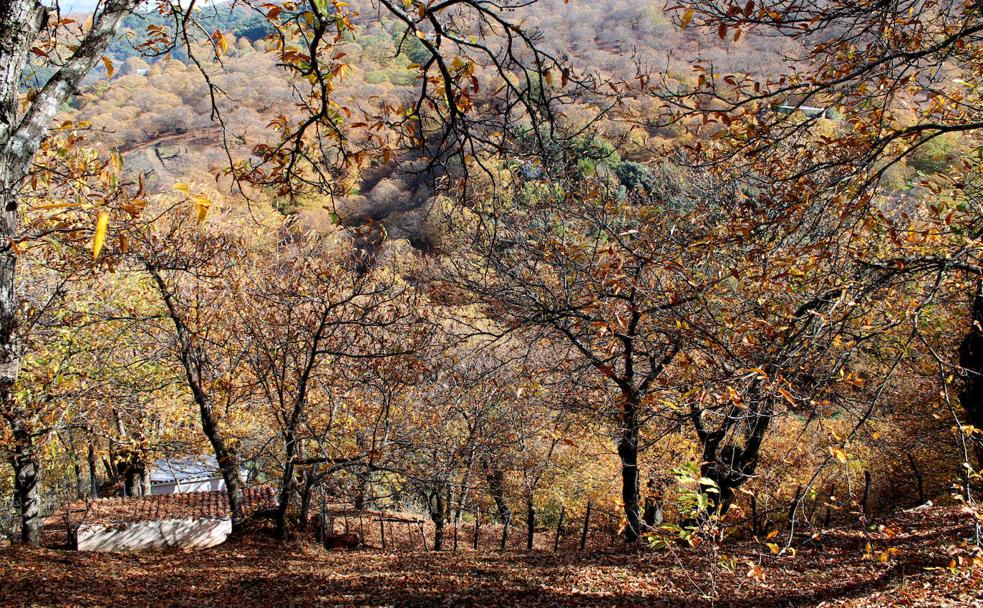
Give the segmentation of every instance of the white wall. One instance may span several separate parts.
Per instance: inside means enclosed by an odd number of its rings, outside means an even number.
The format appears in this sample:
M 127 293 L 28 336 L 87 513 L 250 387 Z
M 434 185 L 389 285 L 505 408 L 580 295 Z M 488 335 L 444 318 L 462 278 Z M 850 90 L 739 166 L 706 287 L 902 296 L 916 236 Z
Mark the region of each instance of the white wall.
M 205 548 L 223 543 L 231 532 L 231 519 L 175 519 L 168 520 L 136 522 L 117 526 L 107 526 L 92 524 L 84 524 L 79 527 L 77 534 L 77 548 L 81 551 L 128 551 L 145 549 L 180 548 Z

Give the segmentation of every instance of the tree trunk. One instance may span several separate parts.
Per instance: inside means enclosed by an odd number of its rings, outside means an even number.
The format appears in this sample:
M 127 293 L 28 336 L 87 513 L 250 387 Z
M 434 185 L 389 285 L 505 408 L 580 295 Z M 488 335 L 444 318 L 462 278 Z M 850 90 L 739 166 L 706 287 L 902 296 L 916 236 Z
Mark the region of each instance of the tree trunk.
M 444 494 L 444 490 L 440 488 L 433 494 L 429 500 L 431 521 L 435 524 L 434 543 L 434 551 L 441 551 L 443 547 L 444 526 L 449 505 Z
M 180 360 L 195 402 L 198 406 L 203 432 L 211 445 L 226 486 L 233 531 L 239 531 L 243 522 L 243 503 L 244 484 L 240 476 L 238 454 L 230 448 L 218 425 L 212 406 L 211 399 L 204 389 L 195 357 L 196 353 L 192 338 L 180 312 L 178 306 L 159 269 L 147 263 L 146 268 L 156 284 L 176 331 L 180 353 Z
M 631 397 L 626 397 L 623 408 L 621 435 L 618 440 L 617 449 L 621 461 L 622 479 L 622 497 L 624 508 L 624 512 L 627 522 L 623 532 L 626 543 L 634 543 L 639 539 L 642 529 L 642 523 L 639 500 L 639 494 L 638 445 L 640 426 L 637 400 Z
M 29 432 L 15 425 L 13 432 L 14 436 L 14 450 L 12 462 L 15 478 L 15 497 L 20 515 L 21 527 L 20 540 L 24 543 L 30 545 L 39 545 L 41 527 L 40 510 L 40 468 L 33 440 Z
M 527 534 L 526 545 L 527 551 L 532 551 L 534 546 L 534 542 L 536 519 L 536 511 L 532 495 L 530 494 L 527 498 Z
M 287 535 L 287 527 L 286 518 L 289 506 L 290 497 L 293 489 L 294 465 L 294 459 L 296 448 L 296 439 L 292 428 L 288 428 L 285 438 L 285 461 L 283 469 L 277 508 L 275 516 L 276 533 L 279 538 L 284 539 Z
M 962 369 L 963 385 L 959 395 L 961 404 L 967 414 L 968 423 L 977 428 L 983 428 L 983 280 L 976 282 L 976 290 L 971 311 L 971 326 L 960 347 L 960 365 Z M 983 439 L 975 434 L 972 443 L 977 460 L 977 468 L 983 467 Z
M 96 497 L 98 493 L 99 484 L 98 480 L 95 449 L 91 441 L 88 445 L 87 457 L 88 461 L 89 489 L 90 497 Z
M 211 408 L 207 403 L 199 403 L 199 410 L 203 431 L 210 443 L 216 456 L 221 473 L 226 486 L 233 531 L 237 531 L 242 528 L 243 518 L 244 484 L 240 476 L 238 454 L 229 448 L 223 435 L 219 429 Z
M 304 470 L 304 487 L 301 496 L 300 523 L 301 530 L 307 530 L 310 517 L 310 510 L 315 476 L 310 466 Z
M 139 450 L 134 450 L 124 449 L 117 457 L 117 469 L 122 479 L 124 495 L 132 497 L 144 496 L 145 492 L 145 482 L 148 476 L 146 463 L 143 456 Z
M 507 540 L 512 517 L 512 513 L 505 500 L 504 493 L 504 475 L 501 470 L 493 466 L 488 458 L 482 458 L 482 463 L 491 496 L 496 505 L 500 519 L 503 525 L 503 530 L 501 540 L 501 549 L 504 550 L 507 545 Z

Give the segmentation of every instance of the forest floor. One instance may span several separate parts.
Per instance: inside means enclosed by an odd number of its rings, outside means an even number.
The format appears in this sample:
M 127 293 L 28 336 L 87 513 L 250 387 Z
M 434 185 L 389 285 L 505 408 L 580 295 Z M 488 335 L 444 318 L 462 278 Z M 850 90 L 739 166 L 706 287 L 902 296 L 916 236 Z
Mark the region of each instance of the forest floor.
M 532 552 L 386 552 L 377 550 L 331 551 L 303 542 L 277 543 L 264 530 L 253 530 L 210 550 L 189 551 L 98 554 L 39 548 L 9 547 L 0 549 L 0 606 L 648 606 L 652 607 L 727 606 L 757 607 L 778 606 L 877 607 L 886 606 L 983 606 L 983 568 L 974 568 L 965 559 L 964 541 L 971 535 L 971 520 L 952 509 L 934 508 L 904 513 L 873 528 L 834 531 L 799 543 L 796 555 L 772 555 L 768 546 L 752 541 L 724 543 L 716 555 L 704 547 L 666 550 Z

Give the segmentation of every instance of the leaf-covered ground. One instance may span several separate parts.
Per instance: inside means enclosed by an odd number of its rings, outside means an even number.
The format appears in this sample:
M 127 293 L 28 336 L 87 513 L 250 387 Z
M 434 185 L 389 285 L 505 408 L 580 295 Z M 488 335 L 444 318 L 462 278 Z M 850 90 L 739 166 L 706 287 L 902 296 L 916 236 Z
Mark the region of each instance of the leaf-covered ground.
M 705 550 L 560 552 L 557 556 L 547 552 L 433 552 L 329 551 L 301 542 L 279 544 L 262 531 L 252 531 L 211 550 L 114 554 L 87 554 L 55 549 L 0 548 L 0 604 L 14 606 L 651 606 L 872 606 L 983 606 L 983 574 L 968 564 L 962 542 L 971 532 L 968 519 L 952 510 L 932 509 L 902 515 L 874 530 L 838 531 L 800 545 L 795 555 L 773 556 L 767 546 L 751 542 L 725 544 L 717 557 Z

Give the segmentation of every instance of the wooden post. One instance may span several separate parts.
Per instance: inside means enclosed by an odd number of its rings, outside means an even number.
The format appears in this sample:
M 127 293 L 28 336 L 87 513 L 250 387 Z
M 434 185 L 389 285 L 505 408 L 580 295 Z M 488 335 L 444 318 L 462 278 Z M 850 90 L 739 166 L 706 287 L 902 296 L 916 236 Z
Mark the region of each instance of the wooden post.
M 475 513 L 475 517 L 473 534 L 472 545 L 473 550 L 477 551 L 479 543 L 480 514 L 480 507 L 476 506 Z
M 915 476 L 919 498 L 919 504 L 924 504 L 925 500 L 924 479 L 917 462 L 911 452 L 909 452 L 906 456 Z
M 327 526 L 328 524 L 326 516 L 326 503 L 324 494 L 322 492 L 320 499 L 320 521 L 321 525 L 317 537 L 318 542 L 323 542 L 326 535 L 333 534 L 333 529 L 328 530 Z
M 755 537 L 759 536 L 761 532 L 757 508 L 756 496 L 751 493 L 750 500 L 752 533 Z
M 384 549 L 386 548 L 385 522 L 381 514 L 379 520 L 380 529 L 381 541 L 381 548 Z
M 533 550 L 536 519 L 536 510 L 532 499 L 530 498 L 527 503 L 527 538 L 526 547 L 529 552 Z
M 869 471 L 864 471 L 865 484 L 861 502 L 862 513 L 865 518 L 869 519 L 868 499 L 872 483 L 872 478 Z
M 557 552 L 562 533 L 563 524 L 564 524 L 565 511 L 565 507 L 561 507 L 561 511 L 558 522 L 557 526 L 555 539 L 554 543 L 553 552 L 555 553 Z
M 425 528 L 424 524 L 421 519 L 418 524 L 421 536 L 423 542 L 424 550 L 429 553 L 429 549 L 425 532 Z
M 836 488 L 835 484 L 831 484 L 827 499 L 827 503 L 823 526 L 824 529 L 828 529 L 830 525 L 831 521 L 831 516 L 832 502 L 835 497 Z
M 585 549 L 588 535 L 592 506 L 592 501 L 588 499 L 582 532 L 580 540 L 579 548 L 582 552 Z

